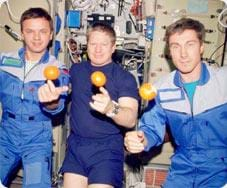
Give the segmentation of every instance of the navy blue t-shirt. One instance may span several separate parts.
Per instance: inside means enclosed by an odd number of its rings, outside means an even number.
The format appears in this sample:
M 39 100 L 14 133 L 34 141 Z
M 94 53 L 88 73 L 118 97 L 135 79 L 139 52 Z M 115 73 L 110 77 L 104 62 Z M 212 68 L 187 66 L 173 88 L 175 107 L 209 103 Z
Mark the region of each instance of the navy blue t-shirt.
M 112 100 L 118 101 L 118 98 L 123 97 L 132 97 L 138 100 L 138 93 L 137 84 L 135 79 L 133 75 L 115 63 L 111 63 L 101 67 L 95 67 L 90 64 L 90 62 L 83 62 L 81 63 L 73 64 L 70 70 L 71 81 L 72 87 L 72 101 L 70 115 L 71 130 L 72 130 L 74 134 L 82 137 L 95 138 L 103 138 L 112 135 L 120 133 L 120 126 L 116 125 L 112 119 L 92 109 L 89 105 L 89 103 L 92 99 L 92 95 L 98 92 L 98 88 L 92 85 L 90 77 L 92 72 L 97 71 L 102 71 L 106 75 L 107 81 L 104 87 L 106 88 L 110 95 Z

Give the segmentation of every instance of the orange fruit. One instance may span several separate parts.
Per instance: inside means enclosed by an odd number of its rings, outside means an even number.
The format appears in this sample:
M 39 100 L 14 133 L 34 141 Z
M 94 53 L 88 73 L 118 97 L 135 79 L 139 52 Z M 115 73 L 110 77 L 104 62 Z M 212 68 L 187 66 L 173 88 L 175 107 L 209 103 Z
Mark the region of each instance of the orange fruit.
M 55 80 L 59 77 L 60 73 L 59 69 L 58 68 L 58 67 L 50 65 L 51 66 L 47 66 L 44 70 L 44 77 L 45 75 L 46 79 L 51 80 Z
M 92 84 L 93 84 L 98 87 L 104 86 L 106 82 L 106 77 L 104 73 L 100 71 L 96 71 L 92 73 L 91 76 L 91 80 Z
M 150 100 L 154 99 L 157 93 L 157 92 L 156 88 L 149 83 L 143 83 L 139 89 L 139 94 L 142 99 L 146 100 Z

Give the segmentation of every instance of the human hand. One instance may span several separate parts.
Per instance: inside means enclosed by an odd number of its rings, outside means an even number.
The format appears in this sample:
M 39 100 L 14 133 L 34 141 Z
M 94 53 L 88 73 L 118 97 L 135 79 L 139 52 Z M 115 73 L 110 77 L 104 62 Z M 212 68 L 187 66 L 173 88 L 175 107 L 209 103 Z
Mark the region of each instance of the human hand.
M 143 131 L 129 131 L 131 132 L 127 132 L 124 139 L 124 144 L 127 150 L 132 153 L 138 153 L 142 152 L 145 148 L 145 136 Z
M 51 102 L 57 100 L 62 93 L 68 91 L 68 86 L 57 87 L 56 88 L 54 84 L 51 80 L 47 80 L 47 83 L 41 86 L 38 90 L 38 97 L 40 102 Z
M 104 87 L 100 87 L 99 89 L 100 93 L 98 93 L 92 96 L 92 100 L 94 101 L 89 103 L 92 109 L 93 109 L 103 114 L 106 114 L 113 106 L 113 104 L 108 92 Z

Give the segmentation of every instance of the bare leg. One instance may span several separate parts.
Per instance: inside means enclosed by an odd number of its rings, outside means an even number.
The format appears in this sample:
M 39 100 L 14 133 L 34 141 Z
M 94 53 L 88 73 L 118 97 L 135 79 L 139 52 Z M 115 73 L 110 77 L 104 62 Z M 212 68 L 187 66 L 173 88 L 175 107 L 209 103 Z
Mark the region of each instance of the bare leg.
M 91 184 L 87 187 L 90 188 L 115 188 L 113 186 L 105 184 Z
M 86 177 L 81 175 L 70 173 L 64 173 L 63 186 L 65 188 L 76 188 L 74 187 L 83 188 L 87 188 L 88 186 L 88 182 Z

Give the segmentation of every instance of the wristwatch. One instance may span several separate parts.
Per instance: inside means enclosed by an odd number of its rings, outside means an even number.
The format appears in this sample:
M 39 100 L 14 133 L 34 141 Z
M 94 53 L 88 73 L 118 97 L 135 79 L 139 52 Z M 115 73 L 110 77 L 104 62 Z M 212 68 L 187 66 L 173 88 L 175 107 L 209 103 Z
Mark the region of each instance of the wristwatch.
M 113 108 L 111 112 L 106 113 L 107 118 L 108 117 L 112 117 L 111 118 L 118 114 L 119 113 L 120 105 L 116 102 L 112 100 L 113 106 Z

